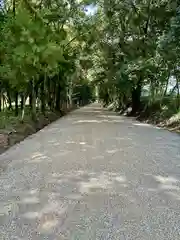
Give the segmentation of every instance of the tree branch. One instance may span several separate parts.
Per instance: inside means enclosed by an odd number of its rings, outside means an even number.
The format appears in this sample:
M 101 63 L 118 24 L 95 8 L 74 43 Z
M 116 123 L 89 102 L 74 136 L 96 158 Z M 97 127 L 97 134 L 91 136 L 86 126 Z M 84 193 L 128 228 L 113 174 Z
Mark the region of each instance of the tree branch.
M 151 1 L 153 0 L 149 0 L 148 5 L 148 18 L 146 24 L 146 26 L 144 30 L 144 31 L 147 36 L 148 29 L 150 18 L 150 11 Z

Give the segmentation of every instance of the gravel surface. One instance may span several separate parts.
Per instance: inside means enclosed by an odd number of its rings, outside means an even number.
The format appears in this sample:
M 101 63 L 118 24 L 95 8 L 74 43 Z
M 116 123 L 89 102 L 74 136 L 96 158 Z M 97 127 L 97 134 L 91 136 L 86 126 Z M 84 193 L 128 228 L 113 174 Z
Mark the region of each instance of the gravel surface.
M 60 240 L 94 240 L 98 239 L 145 240 L 173 240 L 180 239 L 180 135 L 145 124 L 140 123 L 132 119 L 123 117 L 102 109 L 97 103 L 75 111 L 46 127 L 19 144 L 14 146 L 5 153 L 0 156 L 0 165 L 2 169 L 0 176 L 0 240 L 37 240 L 41 239 Z

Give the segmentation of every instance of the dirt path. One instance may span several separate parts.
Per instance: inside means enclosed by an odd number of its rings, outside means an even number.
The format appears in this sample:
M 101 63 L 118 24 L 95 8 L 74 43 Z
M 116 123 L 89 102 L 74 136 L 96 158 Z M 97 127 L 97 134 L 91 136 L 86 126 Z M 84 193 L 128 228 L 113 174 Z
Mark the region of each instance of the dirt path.
M 96 104 L 75 111 L 50 125 L 9 150 L 0 157 L 0 163 L 3 168 L 0 177 L 0 239 L 7 240 L 37 240 L 41 239 L 60 240 L 94 240 L 98 239 L 145 240 L 173 240 L 180 239 L 180 136 L 148 125 L 139 123 L 133 120 L 117 116 L 115 114 L 102 109 Z

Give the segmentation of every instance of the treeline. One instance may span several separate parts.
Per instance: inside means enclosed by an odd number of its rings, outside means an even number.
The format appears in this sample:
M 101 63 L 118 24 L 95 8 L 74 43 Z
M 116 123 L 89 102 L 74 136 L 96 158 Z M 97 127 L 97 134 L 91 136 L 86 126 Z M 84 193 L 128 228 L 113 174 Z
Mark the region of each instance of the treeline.
M 47 109 L 60 110 L 63 104 L 72 106 L 72 101 L 76 102 L 87 103 L 90 99 L 94 99 L 94 86 L 98 86 L 99 97 L 106 105 L 113 104 L 115 108 L 122 109 L 132 108 L 131 114 L 135 114 L 154 105 L 157 111 L 164 109 L 169 103 L 174 112 L 179 112 L 180 100 L 179 78 L 180 74 L 179 60 L 180 56 L 180 8 L 177 0 L 98 0 L 85 0 L 79 1 L 65 0 L 61 1 L 53 0 L 47 0 L 35 3 L 28 0 L 15 0 L 10 4 L 7 0 L 2 5 L 0 20 L 0 35 L 1 39 L 0 46 L 0 59 L 1 65 L 0 69 L 1 87 L 1 111 L 3 105 L 2 101 L 6 100 L 9 109 L 14 108 L 12 103 L 15 102 L 15 114 L 24 112 L 26 99 L 29 98 L 30 109 L 32 118 L 36 118 L 37 106 L 43 114 Z M 19 111 L 19 99 L 21 99 L 20 107 Z M 87 14 L 87 8 L 91 14 Z
M 89 82 L 86 75 L 86 61 L 81 59 L 84 55 L 87 47 L 86 38 L 82 38 L 84 27 L 82 19 L 87 19 L 82 6 L 71 1 L 58 1 L 54 0 L 50 1 L 32 2 L 28 0 L 13 0 L 13 2 L 6 1 L 1 2 L 0 17 L 0 112 L 11 110 L 17 117 L 20 113 L 22 120 L 23 120 L 28 104 L 28 111 L 30 111 L 32 119 L 36 120 L 38 111 L 44 114 L 48 111 L 61 111 L 65 108 L 70 108 L 75 104 L 86 104 L 93 99 L 93 87 Z
M 101 0 L 99 1 L 90 1 L 97 7 L 97 11 L 94 17 L 97 21 L 96 28 L 96 43 L 94 46 L 96 50 L 94 58 L 94 81 L 98 84 L 100 97 L 106 105 L 113 103 L 117 108 L 121 109 L 132 108 L 132 114 L 136 114 L 144 108 L 146 108 L 154 104 L 163 107 L 163 104 L 167 102 L 165 98 L 171 102 L 171 105 L 177 112 L 180 107 L 180 92 L 179 88 L 180 82 L 179 78 L 180 74 L 179 60 L 180 56 L 180 9 L 178 1 L 174 0 L 139 0 L 135 1 L 131 0 Z

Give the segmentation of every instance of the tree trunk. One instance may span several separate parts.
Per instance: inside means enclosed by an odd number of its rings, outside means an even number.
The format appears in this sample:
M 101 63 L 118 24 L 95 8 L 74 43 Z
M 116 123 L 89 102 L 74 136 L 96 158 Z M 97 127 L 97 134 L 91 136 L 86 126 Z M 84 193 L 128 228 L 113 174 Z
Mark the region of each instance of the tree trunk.
M 19 109 L 18 108 L 18 95 L 19 97 L 18 91 L 15 91 L 15 116 L 18 116 Z
M 55 110 L 56 106 L 56 98 L 57 84 L 55 80 L 53 83 L 53 92 L 52 97 L 53 95 L 52 100 L 53 98 L 52 105 L 52 111 Z
M 58 80 L 56 91 L 56 102 L 55 109 L 56 111 L 60 111 L 60 94 L 61 90 L 60 85 Z
M 9 110 L 13 110 L 12 105 L 12 103 L 10 91 L 9 89 L 5 90 L 7 91 L 8 105 L 9 104 L 8 108 Z
M 2 94 L 3 96 L 1 89 L 0 91 L 0 113 L 2 110 Z
M 45 85 L 47 78 L 46 72 L 44 75 L 44 79 L 41 84 L 41 111 L 43 114 L 44 116 L 45 114 Z
M 17 1 L 13 0 L 13 13 L 14 17 L 16 13 L 16 2 Z
M 132 94 L 132 115 L 136 114 L 140 109 L 140 105 L 141 101 L 140 102 L 141 95 L 142 85 L 141 87 L 141 82 L 140 79 L 136 87 L 134 89 L 133 87 Z
M 24 94 L 21 94 L 21 111 L 23 111 L 24 107 L 24 103 L 25 99 Z
M 177 77 L 177 109 L 179 109 L 180 107 L 180 95 L 179 82 Z
M 163 93 L 163 97 L 165 97 L 167 93 L 169 82 L 170 74 L 170 70 L 166 81 L 166 83 L 165 88 Z
M 32 109 L 32 89 L 28 90 L 30 91 L 29 96 L 29 104 L 31 111 Z M 30 81 L 30 86 L 32 86 L 31 82 Z
M 31 87 L 31 116 L 33 121 L 36 121 L 36 96 L 34 86 L 35 88 L 34 83 L 34 79 L 30 81 Z
M 5 109 L 5 99 L 3 94 L 2 99 L 2 108 L 4 112 Z
M 47 94 L 48 105 L 51 110 L 52 108 L 52 104 L 51 91 L 51 82 L 49 78 L 47 78 L 47 83 L 46 81 L 47 88 L 47 92 L 48 96 Z

